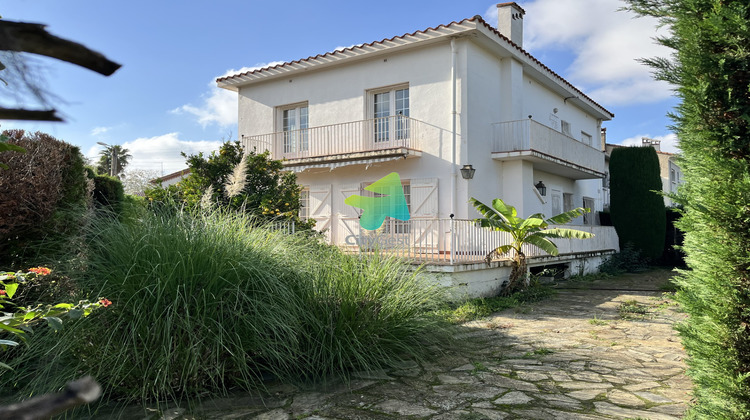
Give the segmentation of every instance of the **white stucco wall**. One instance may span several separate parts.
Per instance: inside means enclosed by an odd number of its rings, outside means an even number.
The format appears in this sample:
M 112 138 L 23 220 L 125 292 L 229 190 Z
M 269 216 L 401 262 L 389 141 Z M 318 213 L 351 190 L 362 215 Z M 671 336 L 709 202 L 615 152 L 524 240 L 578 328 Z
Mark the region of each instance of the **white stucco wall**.
M 571 137 L 580 141 L 582 131 L 591 136 L 594 147 L 601 150 L 600 131 L 600 122 L 580 108 L 574 105 L 572 100 L 565 101 L 565 98 L 551 91 L 526 74 L 523 81 L 524 112 L 522 118 L 527 118 L 530 114 L 534 120 L 553 128 L 552 119 L 556 117 L 569 123 L 571 130 Z M 560 130 L 561 121 L 556 128 Z M 557 113 L 553 112 L 557 108 Z
M 472 196 L 486 203 L 499 196 L 517 207 L 524 216 L 537 212 L 551 214 L 550 200 L 539 199 L 532 185 L 541 180 L 551 189 L 556 185 L 576 195 L 574 203 L 578 206 L 584 195 L 596 198 L 597 194 L 589 195 L 586 185 L 535 169 L 529 161 L 503 162 L 491 158 L 493 143 L 493 123 L 523 119 L 530 115 L 541 124 L 550 125 L 548 115 L 557 107 L 559 117 L 571 123 L 571 135 L 579 141 L 582 129 L 598 142 L 599 122 L 559 94 L 553 92 L 525 73 L 522 63 L 511 57 L 502 58 L 467 37 L 455 40 L 456 55 L 457 105 L 455 188 L 453 182 L 451 120 L 452 120 L 451 40 L 446 38 L 432 44 L 339 65 L 253 83 L 239 89 L 239 130 L 242 137 L 280 132 L 279 107 L 306 102 L 309 112 L 309 127 L 372 119 L 370 90 L 397 85 L 409 86 L 410 117 L 423 122 L 431 132 L 420 145 L 421 157 L 371 164 L 359 164 L 330 170 L 320 169 L 298 173 L 298 183 L 308 186 L 331 186 L 334 193 L 345 184 L 374 181 L 391 172 L 398 172 L 402 179 L 438 178 L 439 218 L 447 218 L 452 212 L 458 218 L 474 218 L 478 215 L 468 201 Z M 457 169 L 469 163 L 477 170 L 474 180 L 463 180 Z M 340 211 L 333 200 L 331 209 L 334 214 Z

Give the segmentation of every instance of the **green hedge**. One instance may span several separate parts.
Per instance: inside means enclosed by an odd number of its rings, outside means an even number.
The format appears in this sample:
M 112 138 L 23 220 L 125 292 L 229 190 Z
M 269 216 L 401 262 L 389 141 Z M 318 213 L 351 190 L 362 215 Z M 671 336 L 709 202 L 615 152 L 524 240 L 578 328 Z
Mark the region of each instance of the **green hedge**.
M 41 255 L 52 258 L 52 254 L 66 247 L 65 242 L 77 233 L 84 222 L 84 216 L 90 201 L 92 186 L 87 176 L 83 158 L 78 148 L 41 132 L 30 133 L 23 130 L 6 130 L 2 134 L 10 143 L 24 148 L 27 152 L 21 153 L 13 151 L 0 153 L 2 161 L 8 165 L 8 169 L 0 169 L 0 217 L 0 254 L 5 254 L 3 259 L 4 269 L 22 265 L 31 260 L 38 261 Z
M 621 249 L 630 243 L 647 258 L 658 259 L 663 254 L 666 224 L 665 208 L 662 196 L 655 191 L 662 191 L 662 183 L 660 175 L 659 162 L 655 149 L 648 147 L 624 147 L 614 149 L 610 158 L 611 198 L 610 210 L 612 222 L 619 236 Z
M 94 179 L 94 199 L 98 205 L 111 210 L 117 214 L 121 213 L 125 194 L 122 182 L 117 178 L 106 175 L 96 175 Z
M 750 116 L 750 5 L 747 0 L 706 1 L 702 0 L 627 0 L 641 14 L 657 17 L 668 30 L 660 42 L 673 50 L 669 59 L 650 60 L 658 77 L 675 85 L 679 104 L 673 114 L 681 152 L 680 163 L 685 181 L 680 190 L 685 211 L 676 226 L 685 232 L 684 248 L 688 269 L 682 271 L 678 279 L 677 299 L 689 317 L 677 328 L 689 357 L 688 372 L 694 381 L 693 402 L 686 419 L 750 419 Z

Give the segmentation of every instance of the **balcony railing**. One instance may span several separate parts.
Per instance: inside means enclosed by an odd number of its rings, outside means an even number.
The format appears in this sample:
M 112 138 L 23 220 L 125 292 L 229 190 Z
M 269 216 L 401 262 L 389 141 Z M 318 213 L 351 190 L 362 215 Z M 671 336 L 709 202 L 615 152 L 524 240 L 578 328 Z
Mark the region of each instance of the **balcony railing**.
M 511 237 L 508 233 L 482 228 L 476 221 L 453 219 L 420 219 L 414 218 L 406 222 L 389 220 L 378 230 L 368 231 L 360 228 L 359 220 L 355 218 L 339 218 L 338 233 L 333 240 L 335 244 L 351 252 L 372 252 L 376 250 L 425 263 L 452 264 L 481 263 L 490 252 L 500 246 L 513 242 Z M 552 239 L 561 254 L 618 250 L 618 238 L 613 227 L 607 226 L 574 226 L 575 229 L 593 233 L 594 237 L 586 240 L 568 239 Z M 533 245 L 524 245 L 523 249 L 528 258 L 549 255 Z
M 605 164 L 604 155 L 602 151 L 533 120 L 532 119 L 497 123 L 493 124 L 493 153 L 503 153 L 533 151 L 540 153 L 549 161 L 581 168 L 585 171 L 592 171 L 603 175 L 605 171 Z
M 298 159 L 320 157 L 362 152 L 368 152 L 400 148 L 406 148 L 416 150 L 420 150 L 421 138 L 425 124 L 417 120 L 405 116 L 398 115 L 394 116 L 336 124 L 244 137 L 244 145 L 250 150 L 254 149 L 260 152 L 267 150 L 271 152 L 273 159 Z

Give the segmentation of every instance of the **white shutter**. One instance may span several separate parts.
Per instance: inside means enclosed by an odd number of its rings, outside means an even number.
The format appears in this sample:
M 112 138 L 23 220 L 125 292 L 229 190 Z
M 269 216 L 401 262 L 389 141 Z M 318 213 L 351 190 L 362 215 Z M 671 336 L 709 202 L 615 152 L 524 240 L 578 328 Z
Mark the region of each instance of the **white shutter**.
M 438 178 L 424 178 L 422 179 L 410 179 L 411 198 L 410 213 L 412 218 L 438 218 Z
M 315 229 L 319 231 L 326 231 L 326 236 L 330 236 L 331 210 L 331 194 L 332 188 L 330 184 L 325 185 L 320 185 L 310 186 L 309 193 L 310 217 L 316 221 Z
M 343 184 L 337 196 L 336 208 L 338 216 L 336 244 L 341 245 L 347 244 L 347 237 L 351 235 L 357 238 L 360 233 L 359 216 L 359 209 L 345 203 L 346 198 L 352 195 L 361 195 L 361 183 L 350 183 L 348 184 Z M 352 241 L 349 239 L 350 245 Z
M 422 253 L 431 254 L 437 252 L 439 240 L 439 222 L 436 220 L 438 216 L 438 178 L 410 179 L 410 214 L 411 218 L 409 222 L 411 234 L 411 247 L 416 251 Z
M 360 210 L 344 202 L 351 195 L 361 195 L 361 184 L 359 183 L 343 184 L 338 195 L 339 201 L 337 204 L 337 211 L 340 216 L 344 218 L 359 218 L 359 211 Z

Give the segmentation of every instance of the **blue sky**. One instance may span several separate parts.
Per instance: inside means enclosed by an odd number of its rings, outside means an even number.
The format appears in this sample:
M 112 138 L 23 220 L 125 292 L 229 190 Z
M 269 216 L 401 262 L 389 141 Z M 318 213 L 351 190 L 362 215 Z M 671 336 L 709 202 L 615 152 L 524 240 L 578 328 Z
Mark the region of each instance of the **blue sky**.
M 45 23 L 50 33 L 85 44 L 124 66 L 108 78 L 69 64 L 41 58 L 33 60 L 45 79 L 45 89 L 61 99 L 53 103 L 66 119 L 66 123 L 41 123 L 1 122 L 0 127 L 41 130 L 80 147 L 84 154 L 95 156 L 99 150 L 98 141 L 124 145 L 134 155 L 131 168 L 169 173 L 186 167 L 179 151 L 192 153 L 214 149 L 222 139 L 237 137 L 237 94 L 215 88 L 214 78 L 242 69 L 312 56 L 342 47 L 379 40 L 479 15 L 495 25 L 494 2 L 475 0 L 390 1 L 366 2 L 328 0 L 272 2 L 251 0 L 197 1 L 132 0 L 119 2 L 84 0 L 5 0 L 0 7 L 0 14 L 5 20 Z M 536 0 L 518 2 L 526 10 L 524 48 L 616 115 L 614 120 L 606 123 L 609 142 L 631 144 L 646 136 L 663 140 L 663 151 L 675 151 L 676 140 L 667 127 L 670 123 L 666 115 L 677 103 L 666 84 L 651 80 L 648 69 L 637 63 L 635 58 L 669 54 L 650 39 L 666 31 L 655 32 L 655 22 L 616 11 L 624 5 L 620 0 Z M 18 99 L 11 99 L 10 89 L 0 84 L 0 105 L 19 105 Z

